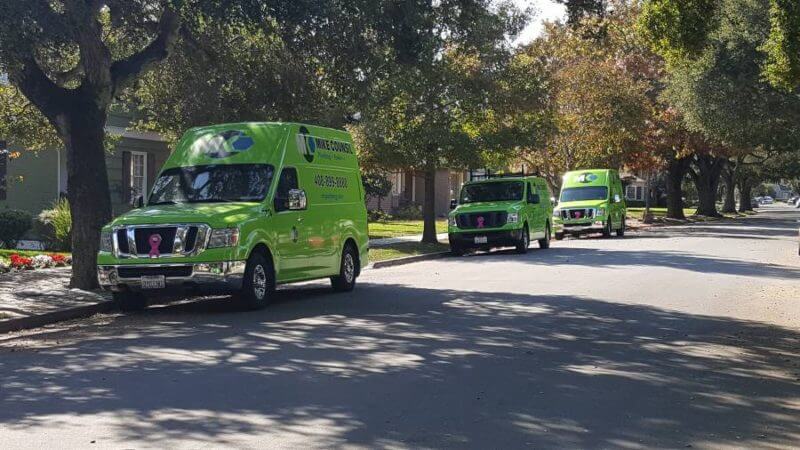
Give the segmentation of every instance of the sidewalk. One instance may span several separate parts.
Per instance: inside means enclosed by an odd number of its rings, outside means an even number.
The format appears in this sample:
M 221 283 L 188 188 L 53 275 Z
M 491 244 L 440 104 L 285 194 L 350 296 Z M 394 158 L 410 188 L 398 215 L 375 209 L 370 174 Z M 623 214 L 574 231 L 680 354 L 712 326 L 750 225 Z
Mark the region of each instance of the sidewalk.
M 56 321 L 85 316 L 112 309 L 111 294 L 68 288 L 71 268 L 56 268 L 8 273 L 0 276 L 0 333 L 17 329 L 35 327 Z
M 422 238 L 422 234 L 416 235 L 411 235 L 388 238 L 370 239 L 369 244 L 371 248 L 378 247 L 382 247 L 396 244 L 400 243 L 413 242 L 420 242 Z M 441 242 L 446 242 L 448 237 L 448 233 L 442 233 L 437 235 L 437 239 Z

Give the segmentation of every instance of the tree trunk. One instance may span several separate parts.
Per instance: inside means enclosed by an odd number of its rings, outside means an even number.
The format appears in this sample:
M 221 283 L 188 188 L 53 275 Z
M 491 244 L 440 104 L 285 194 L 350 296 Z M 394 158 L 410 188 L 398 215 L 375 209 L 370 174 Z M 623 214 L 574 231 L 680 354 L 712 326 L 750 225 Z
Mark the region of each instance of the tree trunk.
M 686 220 L 683 210 L 683 194 L 682 183 L 689 166 L 689 158 L 678 159 L 673 157 L 668 161 L 666 182 L 667 198 L 667 212 L 666 217 L 671 219 Z
M 745 176 L 739 180 L 739 190 L 740 194 L 739 211 L 743 213 L 749 211 L 753 210 L 751 201 L 752 189 L 752 184 L 748 178 Z
M 716 204 L 717 196 L 722 170 L 725 164 L 725 159 L 709 155 L 696 155 L 695 160 L 696 170 L 690 170 L 689 173 L 694 182 L 698 192 L 699 207 L 696 214 L 711 217 L 720 217 Z
M 105 159 L 104 132 L 107 116 L 106 111 L 86 105 L 82 107 L 75 107 L 65 115 L 62 137 L 66 146 L 68 175 L 67 182 L 68 197 L 71 207 L 73 256 L 71 286 L 80 289 L 92 289 L 98 286 L 96 271 L 96 259 L 100 241 L 100 229 L 111 220 L 112 215 L 109 186 Z
M 436 221 L 435 200 L 436 190 L 435 186 L 436 176 L 436 168 L 427 168 L 424 173 L 425 191 L 423 206 L 423 215 L 424 223 L 422 241 L 424 243 L 430 243 L 434 244 L 438 243 L 436 228 Z
M 736 187 L 736 171 L 733 167 L 729 167 L 723 171 L 722 177 L 725 183 L 726 190 L 724 202 L 722 210 L 723 213 L 736 213 L 736 207 L 735 195 Z

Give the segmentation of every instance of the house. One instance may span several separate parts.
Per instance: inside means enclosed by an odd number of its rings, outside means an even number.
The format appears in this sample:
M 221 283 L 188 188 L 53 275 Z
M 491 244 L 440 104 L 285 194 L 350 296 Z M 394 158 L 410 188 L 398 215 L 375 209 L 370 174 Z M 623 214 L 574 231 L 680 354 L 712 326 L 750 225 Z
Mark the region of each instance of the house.
M 369 198 L 366 205 L 369 210 L 382 210 L 387 213 L 392 214 L 406 207 L 417 205 L 420 208 L 424 201 L 425 191 L 425 183 L 424 174 L 418 172 L 397 170 L 391 173 L 389 177 L 392 184 L 392 191 L 388 196 L 380 198 Z M 435 176 L 436 190 L 435 209 L 437 217 L 446 217 L 449 212 L 450 200 L 458 197 L 461 187 L 467 178 L 467 173 L 445 169 L 440 169 Z
M 130 117 L 119 113 L 110 115 L 106 129 L 109 134 L 119 137 L 112 152 L 107 153 L 106 160 L 112 205 L 114 216 L 129 211 L 131 198 L 149 192 L 157 172 L 169 155 L 170 150 L 166 141 L 156 133 L 128 131 Z M 35 215 L 51 206 L 53 202 L 66 193 L 67 187 L 67 172 L 65 152 L 62 148 L 35 152 L 23 151 L 18 152 L 19 158 L 9 158 L 9 151 L 0 152 L 0 208 L 7 208 L 25 210 Z

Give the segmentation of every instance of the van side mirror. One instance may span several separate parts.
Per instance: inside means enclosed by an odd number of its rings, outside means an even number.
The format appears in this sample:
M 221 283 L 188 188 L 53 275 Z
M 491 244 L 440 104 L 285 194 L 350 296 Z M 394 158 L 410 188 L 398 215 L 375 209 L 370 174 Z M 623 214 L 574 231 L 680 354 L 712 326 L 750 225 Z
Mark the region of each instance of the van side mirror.
M 142 208 L 144 205 L 144 198 L 142 195 L 138 195 L 133 198 L 131 202 L 131 206 L 134 208 Z
M 450 202 L 450 210 L 455 210 L 458 205 L 458 201 L 455 199 L 451 199 Z
M 615 203 L 619 203 L 621 202 L 621 198 L 619 194 L 615 194 L 614 197 L 614 201 Z
M 289 210 L 305 210 L 307 207 L 307 199 L 306 192 L 301 189 L 293 189 L 289 191 L 287 201 L 287 206 Z
M 551 197 L 550 199 L 551 205 L 555 207 L 558 203 L 555 197 Z

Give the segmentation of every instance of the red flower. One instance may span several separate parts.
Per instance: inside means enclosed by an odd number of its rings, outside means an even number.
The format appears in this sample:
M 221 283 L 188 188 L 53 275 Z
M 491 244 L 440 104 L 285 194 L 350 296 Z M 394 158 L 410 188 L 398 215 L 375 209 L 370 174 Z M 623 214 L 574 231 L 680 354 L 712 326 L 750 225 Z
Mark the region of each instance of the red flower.
M 29 269 L 33 268 L 32 259 L 27 257 L 23 257 L 17 254 L 12 254 L 10 257 L 11 267 L 17 269 Z
M 51 257 L 53 261 L 56 265 L 61 266 L 66 264 L 66 259 L 63 255 L 57 254 L 51 254 L 47 256 Z

